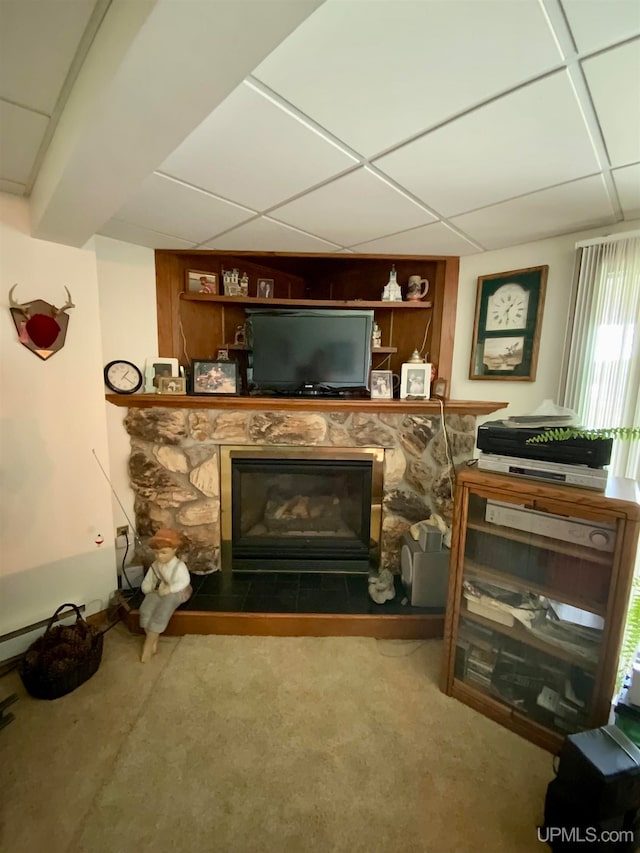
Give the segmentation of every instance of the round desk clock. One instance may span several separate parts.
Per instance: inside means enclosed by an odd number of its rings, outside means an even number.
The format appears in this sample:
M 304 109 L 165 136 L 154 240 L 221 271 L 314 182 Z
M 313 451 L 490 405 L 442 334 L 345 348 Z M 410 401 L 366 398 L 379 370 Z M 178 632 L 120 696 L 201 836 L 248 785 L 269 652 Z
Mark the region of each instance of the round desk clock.
M 115 360 L 108 363 L 104 369 L 104 379 L 105 383 L 110 390 L 116 393 L 123 394 L 131 394 L 136 392 L 142 387 L 143 381 L 143 374 L 137 366 L 130 362 L 123 360 Z

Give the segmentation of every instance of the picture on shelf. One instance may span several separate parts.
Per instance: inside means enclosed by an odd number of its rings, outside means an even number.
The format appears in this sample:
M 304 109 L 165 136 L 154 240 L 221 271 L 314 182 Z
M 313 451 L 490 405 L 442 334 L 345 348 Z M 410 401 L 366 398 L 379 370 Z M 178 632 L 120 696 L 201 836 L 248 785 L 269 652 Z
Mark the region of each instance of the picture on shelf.
M 171 394 L 182 395 L 186 394 L 186 382 L 184 377 L 162 376 L 158 378 L 158 394 Z
M 391 370 L 371 370 L 371 399 L 393 399 L 393 375 Z
M 239 393 L 238 380 L 238 364 L 233 361 L 203 361 L 193 360 L 193 394 L 225 395 Z
M 406 363 L 402 364 L 400 399 L 405 399 L 409 397 L 424 399 L 428 399 L 430 395 L 431 369 L 431 364 L 427 363 Z
M 266 278 L 257 278 L 257 298 L 272 298 L 274 294 L 274 279 Z
M 158 391 L 160 378 L 167 377 L 179 377 L 180 372 L 178 359 L 174 358 L 163 358 L 157 357 L 148 357 L 145 362 L 145 393 L 157 393 Z
M 446 399 L 447 387 L 447 380 L 442 378 L 437 378 L 433 383 L 432 388 L 432 392 L 433 396 L 442 399 Z
M 218 276 L 214 273 L 192 270 L 188 270 L 186 274 L 187 286 L 187 291 L 193 293 L 197 293 L 218 294 Z

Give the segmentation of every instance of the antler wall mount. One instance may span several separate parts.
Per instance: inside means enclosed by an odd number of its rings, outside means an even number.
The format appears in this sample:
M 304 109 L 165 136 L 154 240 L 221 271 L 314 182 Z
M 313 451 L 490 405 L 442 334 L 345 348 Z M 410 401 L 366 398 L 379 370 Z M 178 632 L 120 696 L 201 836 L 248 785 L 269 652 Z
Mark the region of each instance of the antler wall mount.
M 64 346 L 69 319 L 67 310 L 74 307 L 69 289 L 65 287 L 67 295 L 67 302 L 59 308 L 42 300 L 38 299 L 23 303 L 17 303 L 13 296 L 13 292 L 17 286 L 16 283 L 9 291 L 10 310 L 18 335 L 18 340 L 26 347 L 40 358 L 46 360 L 58 351 Z

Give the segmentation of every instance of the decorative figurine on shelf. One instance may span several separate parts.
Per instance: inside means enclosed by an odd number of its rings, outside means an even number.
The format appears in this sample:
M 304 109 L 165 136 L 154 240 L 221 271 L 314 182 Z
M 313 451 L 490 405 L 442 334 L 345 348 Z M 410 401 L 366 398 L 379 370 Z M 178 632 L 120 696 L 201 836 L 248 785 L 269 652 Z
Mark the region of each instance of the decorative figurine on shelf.
M 426 279 L 421 279 L 419 275 L 409 276 L 407 287 L 407 301 L 420 301 L 427 295 L 429 288 L 429 281 Z
M 377 604 L 383 604 L 387 601 L 392 600 L 395 596 L 395 586 L 393 573 L 387 569 L 381 569 L 377 576 L 370 576 L 368 580 L 368 590 L 370 598 Z
M 246 345 L 246 331 L 245 324 L 240 324 L 236 326 L 234 341 L 234 345 Z
M 384 286 L 381 301 L 402 301 L 402 296 L 401 289 L 397 282 L 397 275 L 395 267 L 393 265 L 390 274 L 389 282 Z
M 147 544 L 155 551 L 155 558 L 142 583 L 141 590 L 146 595 L 140 607 L 140 624 L 146 634 L 140 661 L 146 663 L 157 651 L 159 636 L 165 630 L 172 615 L 178 606 L 188 600 L 192 593 L 189 571 L 184 563 L 175 555 L 182 541 L 178 531 L 171 529 L 160 529 L 151 538 Z
M 380 328 L 377 323 L 374 322 L 373 326 L 372 335 L 372 349 L 378 349 L 381 347 L 381 343 L 382 333 Z
M 245 271 L 241 276 L 239 285 L 240 289 L 240 295 L 244 297 L 248 297 L 249 285 L 249 276 Z
M 238 296 L 242 295 L 239 280 L 239 272 L 237 268 L 235 268 L 231 271 L 227 270 L 222 271 L 224 294 L 227 296 Z

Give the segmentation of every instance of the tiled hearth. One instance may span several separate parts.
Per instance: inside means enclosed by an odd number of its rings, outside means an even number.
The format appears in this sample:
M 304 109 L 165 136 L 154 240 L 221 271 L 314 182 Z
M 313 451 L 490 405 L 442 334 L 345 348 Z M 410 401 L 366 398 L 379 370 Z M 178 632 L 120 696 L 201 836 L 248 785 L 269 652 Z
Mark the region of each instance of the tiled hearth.
M 404 595 L 400 579 L 396 577 L 396 598 L 381 605 L 375 604 L 368 596 L 367 576 L 303 572 L 269 573 L 249 572 L 221 572 L 205 576 L 192 576 L 193 597 L 175 612 L 165 632 L 170 635 L 197 634 L 225 634 L 271 636 L 356 636 L 403 639 L 443 637 L 444 613 L 441 609 L 417 608 L 402 603 Z M 127 601 L 125 620 L 130 630 L 139 631 L 139 607 L 143 596 L 138 590 Z
M 206 576 L 192 576 L 193 597 L 179 609 L 186 611 L 257 613 L 338 614 L 403 615 L 422 615 L 443 613 L 441 608 L 417 608 L 403 603 L 404 593 L 400 579 L 396 577 L 396 598 L 381 605 L 372 602 L 368 594 L 367 575 L 324 574 L 304 572 L 266 573 L 251 572 L 233 573 L 221 572 Z M 143 596 L 138 592 L 133 595 L 130 603 L 136 610 Z

